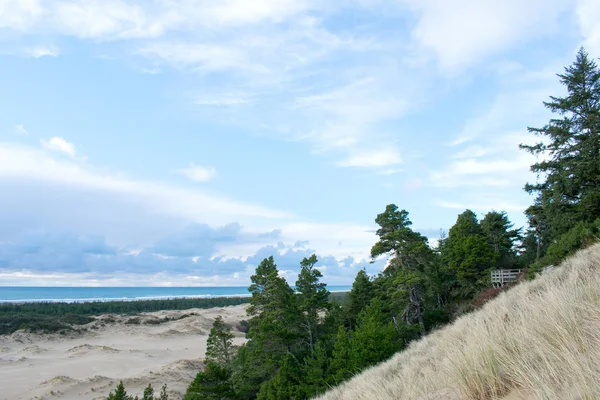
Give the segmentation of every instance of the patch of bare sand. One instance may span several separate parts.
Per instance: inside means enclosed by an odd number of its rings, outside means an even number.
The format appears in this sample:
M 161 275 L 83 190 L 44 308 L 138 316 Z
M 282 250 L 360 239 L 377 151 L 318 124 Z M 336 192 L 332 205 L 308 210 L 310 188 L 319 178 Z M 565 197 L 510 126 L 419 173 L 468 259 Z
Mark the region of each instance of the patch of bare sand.
M 135 316 L 106 315 L 85 326 L 86 332 L 66 335 L 38 335 L 20 331 L 10 335 L 0 336 L 0 382 L 10 382 L 0 390 L 0 399 L 7 400 L 60 398 L 65 400 L 86 399 L 104 399 L 122 378 L 129 393 L 138 396 L 150 382 L 158 391 L 165 382 L 172 399 L 180 399 L 191 381 L 201 367 L 208 333 L 216 316 L 222 315 L 226 323 L 234 326 L 246 317 L 246 305 L 228 307 L 145 313 Z M 236 345 L 245 342 L 244 334 L 234 330 Z M 169 318 L 169 322 L 153 323 L 144 323 L 150 320 L 155 320 Z

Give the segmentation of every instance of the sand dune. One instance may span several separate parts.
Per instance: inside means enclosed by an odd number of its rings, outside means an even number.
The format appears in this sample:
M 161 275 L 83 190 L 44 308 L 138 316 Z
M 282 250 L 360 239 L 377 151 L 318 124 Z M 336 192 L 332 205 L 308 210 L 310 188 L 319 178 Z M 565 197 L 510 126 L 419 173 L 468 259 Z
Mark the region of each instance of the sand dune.
M 10 335 L 0 336 L 0 381 L 2 385 L 0 399 L 104 399 L 122 378 L 130 394 L 141 394 L 144 387 L 151 383 L 158 389 L 166 382 L 173 400 L 181 398 L 189 383 L 201 367 L 208 333 L 216 316 L 222 315 L 226 322 L 233 325 L 246 318 L 246 305 L 218 308 L 144 313 L 137 316 L 103 315 L 85 327 L 85 332 L 66 335 L 39 335 L 20 331 Z M 240 345 L 245 340 L 242 332 L 236 332 L 235 342 Z M 175 320 L 163 322 L 165 317 Z
M 530 282 L 521 283 L 488 303 L 479 311 L 462 317 L 447 327 L 429 335 L 422 340 L 411 344 L 407 350 L 399 353 L 386 362 L 365 371 L 347 382 L 318 398 L 322 400 L 417 400 L 473 400 L 492 399 L 513 400 L 534 399 L 539 400 L 600 399 L 600 243 L 568 259 L 559 267 Z

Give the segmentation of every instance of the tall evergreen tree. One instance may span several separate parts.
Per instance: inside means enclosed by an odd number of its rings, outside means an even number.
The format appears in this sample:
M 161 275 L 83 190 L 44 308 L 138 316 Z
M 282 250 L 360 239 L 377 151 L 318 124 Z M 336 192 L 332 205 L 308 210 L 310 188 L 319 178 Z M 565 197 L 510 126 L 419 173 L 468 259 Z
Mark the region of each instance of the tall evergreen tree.
M 329 292 L 326 288 L 326 284 L 319 281 L 322 276 L 320 271 L 314 267 L 318 260 L 315 253 L 308 258 L 304 258 L 301 262 L 301 269 L 296 282 L 296 288 L 298 292 L 298 300 L 299 310 L 302 316 L 303 321 L 301 323 L 306 333 L 306 341 L 312 357 L 319 337 L 319 312 L 325 311 L 329 305 Z
M 199 372 L 188 388 L 184 396 L 184 400 L 229 400 L 234 398 L 235 394 L 231 381 L 231 370 L 209 361 L 204 370 Z M 163 387 L 162 393 L 166 394 L 166 387 Z
M 540 128 L 527 128 L 531 132 L 544 139 L 535 145 L 520 145 L 524 150 L 544 158 L 531 166 L 531 170 L 544 178 L 536 184 L 526 184 L 525 190 L 530 193 L 537 194 L 536 202 L 539 210 L 528 210 L 529 214 L 536 215 L 537 219 L 545 219 L 548 223 L 548 243 L 554 242 L 579 222 L 591 223 L 600 216 L 600 70 L 595 62 L 582 47 L 578 52 L 574 63 L 558 76 L 567 91 L 567 95 L 563 97 L 550 96 L 550 101 L 544 102 L 545 107 L 557 116 Z
M 307 397 L 303 383 L 304 378 L 301 366 L 288 354 L 283 358 L 281 367 L 274 378 L 262 384 L 257 396 L 257 400 L 278 400 L 282 399 L 297 400 L 305 400 Z
M 234 355 L 233 336 L 229 327 L 226 326 L 221 316 L 217 316 L 210 331 L 207 341 L 207 348 L 205 356 L 206 361 L 214 363 L 226 368 L 230 367 Z
M 326 372 L 328 368 L 327 352 L 325 347 L 322 342 L 319 342 L 315 348 L 314 356 L 307 359 L 305 368 L 303 384 L 305 392 L 308 398 L 312 398 L 324 391 L 327 387 L 326 382 Z
M 487 285 L 487 272 L 496 265 L 496 259 L 492 246 L 487 242 L 482 228 L 479 224 L 475 213 L 470 210 L 466 211 L 459 215 L 456 222 L 449 231 L 448 237 L 444 244 L 441 256 L 441 261 L 446 269 L 455 276 L 455 295 L 464 298 L 470 298 L 478 291 Z
M 393 354 L 400 349 L 401 345 L 398 339 L 397 332 L 392 322 L 390 317 L 383 312 L 383 305 L 379 299 L 375 298 L 371 302 L 367 308 L 361 312 L 357 321 L 357 327 L 352 336 L 351 342 L 352 348 L 352 366 L 360 370 L 389 358 Z
M 126 390 L 122 381 L 120 381 L 115 390 L 113 394 L 112 391 L 107 398 L 107 400 L 133 400 L 133 397 L 128 395 Z
M 332 358 L 328 372 L 328 380 L 330 384 L 337 385 L 353 376 L 358 370 L 354 363 L 355 359 L 353 352 L 351 336 L 352 332 L 347 329 L 341 324 L 338 329 L 332 354 Z
M 142 400 L 154 400 L 154 390 L 151 384 L 149 384 L 144 390 Z
M 419 233 L 414 231 L 409 227 L 413 224 L 408 217 L 408 212 L 404 210 L 399 210 L 395 204 L 389 204 L 383 213 L 377 215 L 375 221 L 380 227 L 376 233 L 380 239 L 371 247 L 371 257 L 375 258 L 381 255 L 387 254 L 391 256 L 384 274 L 384 282 L 386 276 L 391 278 L 392 284 L 387 283 L 383 285 L 388 289 L 386 295 L 393 304 L 402 304 L 402 309 L 397 310 L 398 313 L 405 316 L 405 320 L 410 323 L 417 322 L 425 330 L 423 315 L 426 276 L 425 272 L 433 261 L 434 255 L 428 244 L 427 238 Z
M 252 317 L 249 322 L 250 328 L 247 334 L 248 342 L 240 348 L 239 355 L 234 362 L 232 382 L 241 398 L 255 398 L 261 384 L 275 377 L 285 357 L 290 356 L 296 363 L 300 362 L 294 354 L 301 348 L 300 335 L 300 318 L 297 299 L 292 288 L 288 285 L 284 278 L 280 277 L 273 257 L 269 257 L 260 263 L 251 279 L 252 283 L 248 289 L 252 294 L 250 305 L 247 312 Z
M 515 242 L 520 236 L 520 229 L 512 229 L 514 225 L 510 221 L 506 212 L 501 212 L 491 211 L 486 214 L 480 223 L 483 233 L 494 252 L 496 259 L 496 268 L 511 268 L 517 263 L 517 255 L 515 247 Z
M 352 288 L 348 295 L 346 311 L 346 315 L 349 327 L 352 328 L 359 314 L 370 302 L 374 296 L 373 283 L 364 269 L 358 270 L 358 272 L 353 283 Z

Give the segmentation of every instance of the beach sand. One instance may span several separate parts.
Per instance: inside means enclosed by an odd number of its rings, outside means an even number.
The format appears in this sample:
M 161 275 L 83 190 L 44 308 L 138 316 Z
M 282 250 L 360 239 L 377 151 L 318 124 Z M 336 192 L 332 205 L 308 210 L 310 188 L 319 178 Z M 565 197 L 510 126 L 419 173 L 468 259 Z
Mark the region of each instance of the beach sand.
M 219 315 L 223 316 L 225 322 L 234 326 L 235 344 L 241 344 L 245 341 L 243 333 L 235 329 L 235 325 L 246 318 L 246 305 L 219 308 L 143 313 L 138 316 L 140 324 L 125 323 L 134 316 L 106 315 L 97 317 L 96 321 L 84 326 L 86 330 L 80 333 L 41 335 L 21 331 L 8 335 L 0 336 L 0 399 L 104 399 L 122 378 L 129 395 L 141 395 L 144 387 L 151 383 L 157 394 L 163 384 L 167 383 L 170 399 L 181 399 L 187 387 L 198 371 L 202 368 L 207 336 L 214 320 Z M 181 319 L 154 325 L 143 322 L 165 317 L 177 318 L 187 314 L 196 314 Z

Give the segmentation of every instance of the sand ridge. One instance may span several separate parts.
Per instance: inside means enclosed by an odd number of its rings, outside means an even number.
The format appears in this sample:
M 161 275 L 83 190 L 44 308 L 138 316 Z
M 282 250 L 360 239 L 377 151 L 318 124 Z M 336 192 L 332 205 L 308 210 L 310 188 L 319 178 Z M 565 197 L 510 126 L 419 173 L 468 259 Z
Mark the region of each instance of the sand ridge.
M 218 315 L 222 315 L 226 323 L 236 326 L 240 321 L 246 319 L 246 305 L 176 311 L 161 311 L 130 316 L 110 314 L 100 316 L 94 321 L 84 326 L 84 332 L 71 332 L 66 335 L 43 335 L 19 331 L 9 335 L 0 336 L 0 380 L 3 384 L 0 400 L 40 399 L 104 399 L 122 378 L 130 395 L 141 395 L 144 387 L 151 383 L 157 390 L 166 382 L 172 399 L 180 399 L 191 381 L 202 366 L 207 336 L 214 320 Z M 235 343 L 240 345 L 245 341 L 243 333 L 234 329 Z

